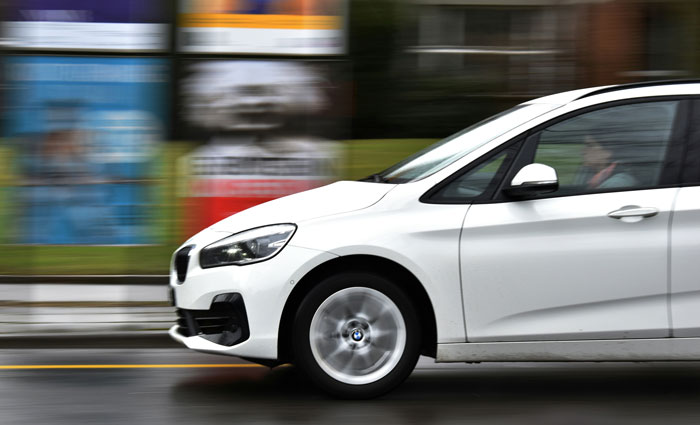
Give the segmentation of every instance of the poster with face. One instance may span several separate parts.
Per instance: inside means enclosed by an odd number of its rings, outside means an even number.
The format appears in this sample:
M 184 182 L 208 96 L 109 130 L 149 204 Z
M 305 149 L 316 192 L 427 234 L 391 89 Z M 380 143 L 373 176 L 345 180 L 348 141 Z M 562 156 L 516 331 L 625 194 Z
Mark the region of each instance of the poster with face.
M 6 98 L 8 120 L 5 129 L 6 141 L 15 145 L 18 178 L 13 198 L 20 217 L 14 238 L 16 243 L 47 244 L 137 244 L 153 243 L 149 230 L 150 176 L 156 149 L 163 139 L 166 122 L 166 102 L 168 75 L 168 65 L 165 60 L 152 58 L 46 57 L 6 57 L 3 63 L 9 88 Z
M 180 0 L 178 15 L 178 47 L 181 52 L 200 53 L 279 54 L 290 55 L 328 55 L 343 54 L 345 50 L 345 0 Z
M 163 0 L 130 0 L 108 1 L 80 0 L 9 0 L 2 28 L 5 45 L 11 48 L 57 50 L 86 50 L 148 52 L 161 51 L 168 49 L 169 17 L 167 3 Z
M 333 114 L 333 104 L 342 102 L 342 92 L 333 82 L 331 68 L 323 64 L 289 61 L 213 60 L 193 61 L 185 64 L 184 76 L 180 82 L 180 120 L 190 126 L 189 132 L 203 143 L 185 159 L 187 181 L 183 195 L 188 201 L 187 233 L 194 233 L 232 214 L 266 201 L 323 185 L 336 178 L 341 152 L 329 129 L 339 130 L 343 121 Z

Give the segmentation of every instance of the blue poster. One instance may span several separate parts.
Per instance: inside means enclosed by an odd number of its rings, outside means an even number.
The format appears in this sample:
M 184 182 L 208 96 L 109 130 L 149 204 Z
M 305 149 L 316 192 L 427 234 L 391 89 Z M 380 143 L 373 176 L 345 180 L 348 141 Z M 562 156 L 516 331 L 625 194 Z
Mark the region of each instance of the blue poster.
M 10 57 L 4 60 L 6 75 L 10 88 L 6 98 L 8 115 L 6 133 L 20 151 L 19 166 L 20 181 L 16 200 L 22 217 L 17 243 L 50 244 L 144 244 L 154 242 L 148 235 L 149 181 L 157 146 L 164 138 L 168 72 L 166 59 L 149 58 Z

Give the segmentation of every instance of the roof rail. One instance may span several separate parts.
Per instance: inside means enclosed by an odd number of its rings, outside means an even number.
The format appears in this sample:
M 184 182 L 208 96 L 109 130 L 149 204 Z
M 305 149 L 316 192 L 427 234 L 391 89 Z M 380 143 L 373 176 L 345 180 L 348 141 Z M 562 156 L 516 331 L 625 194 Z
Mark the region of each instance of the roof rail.
M 595 95 L 627 89 L 648 87 L 652 86 L 681 84 L 700 83 L 700 79 L 673 79 L 671 80 L 665 80 L 649 81 L 621 84 L 602 88 L 585 94 L 576 99 L 577 100 Z

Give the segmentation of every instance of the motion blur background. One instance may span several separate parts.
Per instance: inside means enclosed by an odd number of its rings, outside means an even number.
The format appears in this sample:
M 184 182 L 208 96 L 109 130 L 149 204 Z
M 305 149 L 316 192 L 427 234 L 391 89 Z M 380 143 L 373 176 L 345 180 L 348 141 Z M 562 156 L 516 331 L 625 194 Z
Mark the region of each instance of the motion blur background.
M 83 0 L 5 0 L 0 8 L 0 275 L 167 275 L 171 252 L 193 233 L 228 215 L 261 202 L 340 179 L 357 179 L 378 171 L 430 143 L 512 105 L 555 92 L 596 85 L 700 76 L 700 3 L 696 0 L 253 0 L 122 0 L 114 3 Z

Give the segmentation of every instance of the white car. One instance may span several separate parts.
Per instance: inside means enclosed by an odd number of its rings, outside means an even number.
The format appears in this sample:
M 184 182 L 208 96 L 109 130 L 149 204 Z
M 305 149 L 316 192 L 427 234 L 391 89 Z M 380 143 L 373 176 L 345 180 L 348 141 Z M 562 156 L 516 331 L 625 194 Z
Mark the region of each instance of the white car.
M 179 318 L 169 335 L 196 351 L 237 356 L 270 365 L 291 361 L 307 373 L 318 386 L 339 397 L 370 398 L 389 391 L 410 375 L 420 354 L 434 357 L 437 362 L 525 361 L 635 361 L 700 359 L 700 82 L 675 81 L 582 89 L 533 100 L 475 125 L 364 181 L 344 181 L 265 203 L 229 217 L 189 239 L 173 256 L 171 282 Z

